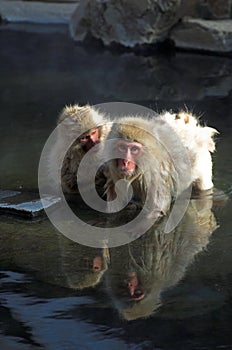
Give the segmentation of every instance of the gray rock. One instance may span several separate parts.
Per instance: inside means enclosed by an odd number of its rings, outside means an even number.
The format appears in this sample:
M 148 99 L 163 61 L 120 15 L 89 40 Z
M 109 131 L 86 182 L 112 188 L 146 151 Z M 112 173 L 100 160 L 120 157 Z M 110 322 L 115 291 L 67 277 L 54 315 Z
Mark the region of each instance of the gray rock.
M 212 0 L 198 0 L 198 6 L 197 6 L 199 14 L 201 18 L 210 19 L 227 19 L 231 18 L 231 13 L 232 1 L 230 0 L 222 0 L 218 1 Z
M 118 0 L 81 0 L 79 5 L 71 17 L 70 26 L 70 31 L 73 38 L 78 41 L 82 41 L 89 34 L 98 39 L 102 40 L 106 46 L 114 42 L 129 47 L 133 47 L 137 45 L 155 43 L 167 38 L 169 30 L 179 19 L 178 10 L 181 4 L 181 0 Z
M 232 20 L 208 20 L 188 18 L 184 18 L 183 21 L 174 28 L 170 36 L 174 42 L 176 47 L 184 49 L 190 49 L 208 51 L 221 53 L 230 52 L 232 51 Z
M 60 198 L 57 198 L 49 196 L 43 198 L 42 200 L 38 198 L 38 194 L 32 193 L 22 193 L 15 191 L 1 190 L 0 193 L 1 197 L 0 208 L 0 212 L 9 214 L 18 215 L 24 217 L 29 217 L 33 218 L 44 214 L 44 208 L 48 208 L 60 202 Z
M 3 200 L 1 199 L 12 197 L 17 195 L 21 193 L 19 191 L 5 190 L 1 190 L 0 188 L 0 200 Z
M 182 0 L 181 10 L 182 14 L 182 15 L 187 16 L 196 17 L 206 19 L 227 19 L 231 18 L 232 0 L 222 0 L 218 1 L 212 0 Z

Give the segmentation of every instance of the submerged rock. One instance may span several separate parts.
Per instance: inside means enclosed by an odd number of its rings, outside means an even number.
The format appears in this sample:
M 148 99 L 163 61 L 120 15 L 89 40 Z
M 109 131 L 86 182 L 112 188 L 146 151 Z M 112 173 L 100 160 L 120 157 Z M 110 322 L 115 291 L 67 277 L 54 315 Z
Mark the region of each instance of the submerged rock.
M 19 194 L 21 193 L 19 191 L 5 190 L 1 190 L 0 188 L 0 200 L 5 199 L 3 198 L 7 198 L 18 195 Z
M 180 48 L 196 50 L 208 51 L 221 53 L 225 53 L 232 52 L 232 20 L 208 20 L 188 18 L 184 18 L 182 22 L 175 27 L 172 31 L 171 38 L 174 42 L 176 47 Z
M 1 198 L 0 207 L 0 212 L 9 214 L 18 215 L 23 217 L 27 217 L 31 218 L 39 216 L 44 214 L 44 209 L 54 205 L 60 202 L 60 198 L 57 198 L 49 196 L 43 198 L 42 200 L 38 198 L 38 194 L 32 193 L 23 193 L 16 191 L 0 190 L 0 200 Z
M 179 10 L 181 0 L 103 0 L 81 0 L 78 6 L 71 17 L 70 26 L 71 35 L 75 40 L 80 41 L 84 40 L 88 34 L 98 39 L 102 40 L 105 45 L 109 45 L 112 43 L 117 43 L 129 47 L 133 47 L 137 45 L 155 43 L 167 38 L 170 28 L 176 23 L 179 18 Z

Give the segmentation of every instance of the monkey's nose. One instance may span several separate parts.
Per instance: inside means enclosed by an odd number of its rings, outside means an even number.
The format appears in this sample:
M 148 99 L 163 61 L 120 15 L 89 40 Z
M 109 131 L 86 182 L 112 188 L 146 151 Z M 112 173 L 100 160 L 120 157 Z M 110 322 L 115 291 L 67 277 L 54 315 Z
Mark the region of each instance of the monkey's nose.
M 130 161 L 127 159 L 122 159 L 122 165 L 126 167 L 127 167 Z
M 133 157 L 132 157 L 130 148 L 127 148 L 126 155 L 126 159 L 129 161 L 133 159 Z
M 135 291 L 135 287 L 129 283 L 128 282 L 128 286 L 129 292 L 131 297 L 133 297 Z
M 93 270 L 96 272 L 100 272 L 102 267 L 102 262 L 101 257 L 98 256 L 94 258 L 93 261 Z

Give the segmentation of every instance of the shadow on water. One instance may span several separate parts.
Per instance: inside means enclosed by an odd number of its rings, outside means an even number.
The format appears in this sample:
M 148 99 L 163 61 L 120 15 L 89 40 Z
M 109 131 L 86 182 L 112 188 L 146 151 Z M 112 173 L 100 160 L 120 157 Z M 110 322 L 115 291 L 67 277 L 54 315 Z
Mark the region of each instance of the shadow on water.
M 85 47 L 73 43 L 65 30 L 39 32 L 39 27 L 33 32 L 24 27 L 1 27 L 0 34 L 1 51 L 0 56 L 1 145 L 0 150 L 1 163 L 0 180 L 1 188 L 32 190 L 37 189 L 37 170 L 40 154 L 45 141 L 55 126 L 57 115 L 64 105 L 77 102 L 96 104 L 105 102 L 122 101 L 137 103 L 157 110 L 181 108 L 185 105 L 196 113 L 209 125 L 220 130 L 215 157 L 215 186 L 227 192 L 229 199 L 225 204 L 223 195 L 216 191 L 213 198 L 208 195 L 192 199 L 184 217 L 174 231 L 167 235 L 162 234 L 165 220 L 153 227 L 142 237 L 127 245 L 109 249 L 99 249 L 82 246 L 69 240 L 56 231 L 46 218 L 33 221 L 1 215 L 0 238 L 0 285 L 0 343 L 4 349 L 68 349 L 199 349 L 232 348 L 231 327 L 232 316 L 231 307 L 232 286 L 231 251 L 232 247 L 231 196 L 232 173 L 231 164 L 232 67 L 230 58 L 179 53 L 148 55 L 144 56 L 128 52 L 119 53 L 96 47 Z

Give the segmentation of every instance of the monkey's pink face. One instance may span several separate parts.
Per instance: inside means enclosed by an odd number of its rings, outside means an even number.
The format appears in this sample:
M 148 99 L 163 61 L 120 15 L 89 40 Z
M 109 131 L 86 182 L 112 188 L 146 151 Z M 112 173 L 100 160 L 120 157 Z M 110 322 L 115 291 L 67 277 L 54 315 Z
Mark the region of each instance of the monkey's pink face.
M 135 272 L 129 272 L 128 274 L 128 278 L 126 282 L 127 283 L 127 287 L 131 300 L 133 300 L 138 301 L 143 299 L 145 295 L 143 288 L 140 285 L 139 280 L 136 275 Z
M 100 256 L 96 256 L 96 257 L 92 259 L 87 256 L 86 256 L 82 259 L 80 267 L 83 268 L 88 269 L 92 269 L 94 273 L 95 272 L 99 272 L 102 271 L 102 258 Z
M 98 143 L 100 142 L 99 139 L 99 132 L 98 128 L 93 128 L 95 129 L 91 129 L 88 133 L 83 134 L 80 139 L 80 142 L 83 148 L 86 152 L 89 150 Z
M 130 176 L 134 174 L 136 167 L 136 162 L 140 156 L 141 154 L 142 149 L 143 145 L 137 142 L 132 142 L 123 140 L 119 140 L 117 144 L 117 150 L 119 153 L 121 157 L 117 160 L 117 167 L 120 174 L 124 175 L 128 175 Z

